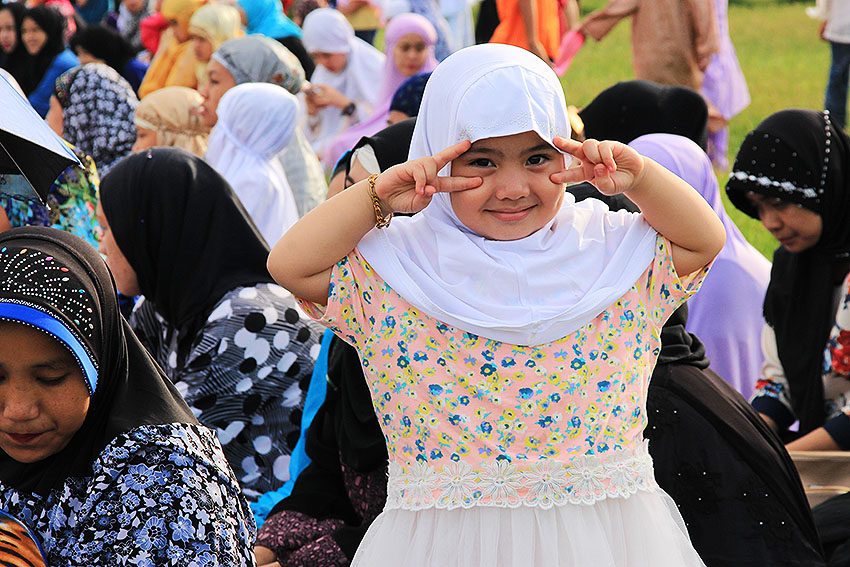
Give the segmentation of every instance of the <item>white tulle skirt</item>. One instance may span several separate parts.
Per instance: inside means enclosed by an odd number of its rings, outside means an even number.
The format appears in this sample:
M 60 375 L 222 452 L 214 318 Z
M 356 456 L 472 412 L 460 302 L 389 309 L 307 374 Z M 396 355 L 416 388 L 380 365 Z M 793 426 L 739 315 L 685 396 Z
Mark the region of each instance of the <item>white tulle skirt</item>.
M 592 504 L 563 504 L 547 509 L 531 506 L 512 508 L 481 506 L 448 510 L 432 508 L 422 510 L 388 509 L 379 515 L 366 534 L 353 560 L 352 567 L 620 567 L 705 567 L 688 538 L 686 528 L 673 500 L 658 488 L 640 491 L 627 497 L 607 498 Z

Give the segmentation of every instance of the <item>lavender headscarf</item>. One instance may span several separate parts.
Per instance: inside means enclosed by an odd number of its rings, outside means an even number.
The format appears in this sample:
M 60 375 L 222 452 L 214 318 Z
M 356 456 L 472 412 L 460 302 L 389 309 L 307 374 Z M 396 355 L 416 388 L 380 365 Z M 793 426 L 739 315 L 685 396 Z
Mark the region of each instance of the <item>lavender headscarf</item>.
M 352 148 L 363 136 L 370 136 L 385 128 L 391 101 L 395 92 L 407 78 L 397 68 L 394 61 L 393 51 L 397 42 L 406 35 L 413 33 L 420 36 L 425 40 L 427 55 L 425 62 L 417 73 L 431 72 L 438 65 L 434 53 L 434 48 L 437 38 L 435 27 L 423 16 L 411 13 L 395 16 L 386 27 L 384 40 L 386 57 L 381 90 L 372 115 L 366 120 L 354 125 L 337 136 L 329 145 L 325 162 L 334 165 L 346 151 Z
M 726 244 L 718 256 L 699 293 L 689 300 L 688 331 L 697 335 L 705 345 L 712 369 L 746 397 L 752 395 L 763 359 L 760 346 L 760 336 L 763 324 L 762 305 L 770 274 L 770 263 L 748 242 L 723 208 L 718 183 L 708 157 L 702 149 L 689 139 L 672 134 L 649 134 L 638 138 L 629 144 L 635 150 L 659 163 L 693 186 L 706 200 L 722 221 L 727 235 Z

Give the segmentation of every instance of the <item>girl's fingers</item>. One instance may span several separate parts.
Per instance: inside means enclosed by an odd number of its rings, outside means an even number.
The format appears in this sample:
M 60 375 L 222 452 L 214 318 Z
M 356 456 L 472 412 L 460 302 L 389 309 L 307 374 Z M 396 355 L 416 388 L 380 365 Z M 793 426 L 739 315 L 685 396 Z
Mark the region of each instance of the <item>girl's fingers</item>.
M 606 142 L 602 142 L 598 147 L 602 163 L 608 168 L 610 172 L 616 171 L 617 167 L 613 154 L 613 145 Z
M 568 183 L 566 184 L 579 183 L 588 180 L 588 176 L 585 173 L 582 168 L 572 168 L 554 173 L 550 175 L 550 180 L 554 183 Z
M 414 188 L 416 193 L 423 194 L 425 186 L 427 183 L 428 179 L 425 171 L 421 164 L 416 164 L 411 173 L 414 181 Z
M 438 177 L 437 191 L 442 192 L 455 192 L 473 189 L 479 187 L 483 183 L 483 179 L 480 177 Z
M 582 160 L 589 162 L 593 164 L 597 164 L 601 162 L 601 158 L 599 148 L 600 143 L 595 140 L 591 139 L 586 141 L 582 144 L 582 148 L 583 152 L 586 157 L 586 160 Z
M 432 156 L 437 166 L 437 171 L 440 170 L 452 161 L 460 156 L 470 148 L 471 144 L 467 139 L 463 141 L 448 147 L 437 153 Z
M 553 139 L 553 144 L 556 148 L 565 152 L 577 159 L 581 161 L 585 161 L 586 157 L 582 148 L 582 144 L 569 138 L 565 138 L 558 136 Z

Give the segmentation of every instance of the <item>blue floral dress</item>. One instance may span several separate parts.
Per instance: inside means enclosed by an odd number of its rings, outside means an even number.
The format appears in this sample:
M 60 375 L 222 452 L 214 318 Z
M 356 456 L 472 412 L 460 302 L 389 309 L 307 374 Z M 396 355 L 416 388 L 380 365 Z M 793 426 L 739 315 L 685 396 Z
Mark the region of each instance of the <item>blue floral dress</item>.
M 214 432 L 202 426 L 182 424 L 137 427 L 117 437 L 103 450 L 92 466 L 92 477 L 70 477 L 46 496 L 22 493 L 0 484 L 0 508 L 26 523 L 39 539 L 50 566 L 105 566 L 133 565 L 139 567 L 176 566 L 254 566 L 253 547 L 256 529 L 250 510 L 226 461 Z

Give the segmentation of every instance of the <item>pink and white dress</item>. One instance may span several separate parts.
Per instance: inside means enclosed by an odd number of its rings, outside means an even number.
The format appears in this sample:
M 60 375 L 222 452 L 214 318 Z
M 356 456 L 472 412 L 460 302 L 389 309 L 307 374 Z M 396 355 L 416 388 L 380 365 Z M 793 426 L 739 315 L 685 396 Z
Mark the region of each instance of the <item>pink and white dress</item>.
M 660 331 L 666 318 L 701 286 L 707 267 L 681 280 L 674 271 L 669 241 L 658 235 L 654 260 L 632 287 L 593 320 L 559 340 L 534 347 L 495 341 L 452 327 L 421 312 L 392 290 L 355 249 L 334 267 L 327 307 L 300 301 L 306 311 L 358 350 L 389 453 L 388 499 L 383 513 L 373 522 L 354 559 L 353 566 L 594 566 L 702 566 L 673 501 L 655 483 L 652 460 L 643 437 L 649 380 L 660 348 Z

